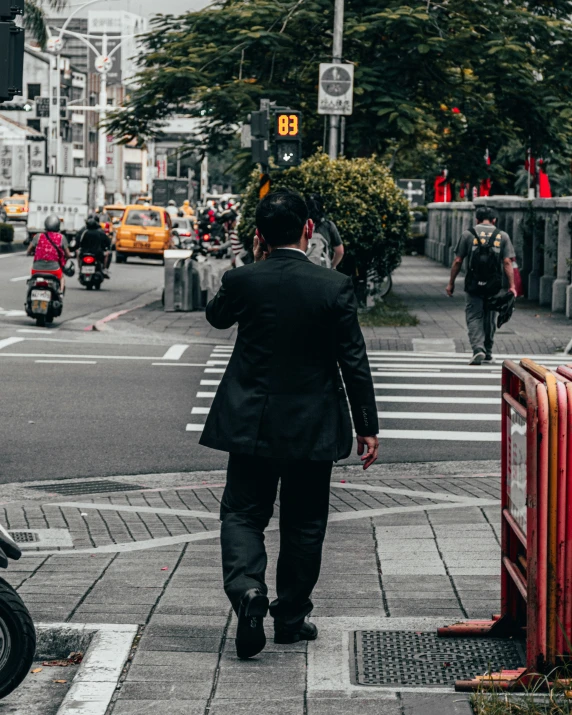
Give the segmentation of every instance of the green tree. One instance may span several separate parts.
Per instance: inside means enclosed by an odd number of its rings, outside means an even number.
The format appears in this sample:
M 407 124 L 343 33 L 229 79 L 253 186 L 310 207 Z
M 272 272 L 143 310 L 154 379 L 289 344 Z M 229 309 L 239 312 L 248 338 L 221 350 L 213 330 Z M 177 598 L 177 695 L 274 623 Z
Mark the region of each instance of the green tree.
M 400 0 L 346 0 L 344 57 L 355 63 L 355 110 L 347 122 L 346 154 L 351 157 L 379 154 L 399 177 L 417 166 L 431 172 L 446 166 L 454 179 L 476 182 L 487 174 L 483 156 L 488 148 L 494 161 L 489 170 L 494 179 L 506 182 L 505 169 L 495 160 L 506 145 L 531 146 L 534 155 L 570 155 L 572 121 L 571 90 L 568 61 L 572 47 L 572 0 L 481 0 L 477 3 L 458 0 L 407 2 Z M 324 119 L 316 114 L 318 62 L 330 59 L 334 3 L 329 0 L 223 0 L 203 10 L 179 16 L 157 16 L 139 59 L 139 85 L 128 98 L 127 111 L 115 114 L 109 129 L 125 141 L 135 138 L 141 143 L 160 132 L 162 120 L 174 112 L 199 118 L 204 132 L 198 142 L 211 153 L 221 152 L 236 133 L 236 128 L 263 96 L 304 111 L 304 148 L 307 156 L 323 143 Z
M 354 277 L 358 288 L 364 289 L 367 277 L 382 278 L 390 274 L 398 267 L 409 228 L 410 218 L 408 202 L 396 185 L 387 167 L 375 158 L 340 159 L 332 161 L 322 153 L 317 153 L 297 166 L 284 171 L 276 170 L 271 172 L 272 190 L 286 186 L 297 190 L 306 198 L 312 193 L 320 193 L 324 199 L 327 216 L 336 223 L 345 247 L 345 254 L 341 267 L 342 271 Z M 251 248 L 255 229 L 254 216 L 258 198 L 259 175 L 255 171 L 244 195 L 239 234 L 246 247 Z

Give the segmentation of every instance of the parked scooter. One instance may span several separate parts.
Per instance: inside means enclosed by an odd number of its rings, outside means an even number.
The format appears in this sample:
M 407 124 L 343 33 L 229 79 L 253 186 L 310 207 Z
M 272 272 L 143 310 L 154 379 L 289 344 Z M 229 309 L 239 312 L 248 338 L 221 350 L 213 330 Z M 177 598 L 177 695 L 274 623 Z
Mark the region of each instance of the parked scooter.
M 0 577 L 0 699 L 4 698 L 19 686 L 28 673 L 34 658 L 36 646 L 36 634 L 33 622 L 29 612 L 19 595 L 9 583 Z M 0 524 L 0 568 L 8 568 L 8 559 L 17 560 L 21 557 L 21 551 L 5 529 Z
M 81 285 L 86 287 L 87 290 L 95 289 L 100 291 L 101 285 L 105 278 L 102 265 L 95 255 L 88 253 L 82 253 L 78 260 L 79 265 L 78 278 Z
M 42 327 L 46 324 L 51 324 L 55 318 L 61 315 L 63 307 L 63 297 L 60 291 L 60 282 L 55 275 L 48 273 L 38 273 L 31 276 L 27 283 L 28 289 L 25 306 L 26 314 L 31 318 L 35 320 L 37 325 Z

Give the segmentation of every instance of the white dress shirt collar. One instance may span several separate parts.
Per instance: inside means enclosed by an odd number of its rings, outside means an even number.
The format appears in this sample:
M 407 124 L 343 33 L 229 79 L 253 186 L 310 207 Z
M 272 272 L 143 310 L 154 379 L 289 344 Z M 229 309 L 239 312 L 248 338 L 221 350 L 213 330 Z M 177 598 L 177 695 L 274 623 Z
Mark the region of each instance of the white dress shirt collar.
M 298 248 L 288 247 L 281 246 L 283 247 L 278 247 L 274 250 L 286 250 L 297 251 L 301 253 L 302 253 L 302 255 L 306 256 L 306 252 Z

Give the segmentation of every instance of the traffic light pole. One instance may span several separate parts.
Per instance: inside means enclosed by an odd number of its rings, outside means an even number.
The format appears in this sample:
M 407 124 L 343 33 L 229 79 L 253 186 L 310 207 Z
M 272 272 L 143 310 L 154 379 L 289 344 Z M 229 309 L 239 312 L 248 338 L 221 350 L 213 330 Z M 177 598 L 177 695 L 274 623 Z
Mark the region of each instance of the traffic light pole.
M 344 13 L 344 0 L 335 0 L 334 24 L 333 43 L 333 57 L 332 61 L 337 64 L 342 62 L 343 35 Z M 339 139 L 340 119 L 340 115 L 330 115 L 330 124 L 329 147 L 328 153 L 331 159 L 336 159 L 339 152 Z

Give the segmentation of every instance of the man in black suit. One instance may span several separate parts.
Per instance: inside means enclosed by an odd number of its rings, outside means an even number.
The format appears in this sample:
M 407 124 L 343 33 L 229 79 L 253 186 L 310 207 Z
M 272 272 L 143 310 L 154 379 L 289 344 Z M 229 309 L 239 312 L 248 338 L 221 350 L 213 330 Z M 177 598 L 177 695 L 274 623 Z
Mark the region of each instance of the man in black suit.
M 199 443 L 229 453 L 226 487 L 221 504 L 221 543 L 225 590 L 238 617 L 236 644 L 238 657 L 247 658 L 259 653 L 266 643 L 263 621 L 269 607 L 265 577 L 267 558 L 264 545 L 264 533 L 271 516 L 280 479 L 280 551 L 277 567 L 277 599 L 269 606 L 274 622 L 276 644 L 316 639 L 317 627 L 304 619 L 313 609 L 310 595 L 318 579 L 328 515 L 329 487 L 333 461 L 344 459 L 351 453 L 352 427 L 340 370 L 347 389 L 357 438 L 357 448 L 365 470 L 376 461 L 378 452 L 378 423 L 376 401 L 363 337 L 358 323 L 357 306 L 351 278 L 310 262 L 305 254 L 312 227 L 304 199 L 294 191 L 282 190 L 267 195 L 256 209 L 257 236 L 254 247 L 255 263 L 225 273 L 218 293 L 206 308 L 207 319 L 215 328 L 224 329 L 239 323 L 236 344 L 211 409 Z

